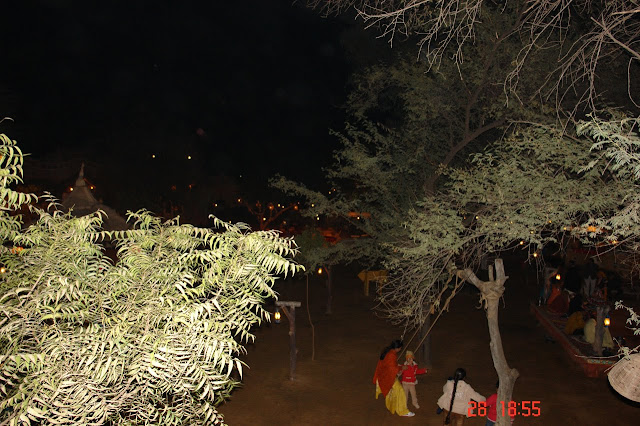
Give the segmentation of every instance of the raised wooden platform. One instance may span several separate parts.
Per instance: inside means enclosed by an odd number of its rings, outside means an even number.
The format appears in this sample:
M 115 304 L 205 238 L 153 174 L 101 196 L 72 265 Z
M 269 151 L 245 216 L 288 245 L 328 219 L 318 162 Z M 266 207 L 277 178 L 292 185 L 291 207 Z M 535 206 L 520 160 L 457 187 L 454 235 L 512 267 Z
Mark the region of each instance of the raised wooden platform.
M 580 344 L 570 336 L 567 336 L 563 331 L 564 324 L 554 316 L 556 315 L 548 312 L 545 307 L 536 306 L 533 302 L 530 306 L 531 311 L 550 336 L 562 346 L 570 361 L 576 363 L 584 372 L 586 376 L 596 378 L 601 377 L 605 377 L 607 372 L 614 364 L 617 360 L 592 357 L 587 356 L 580 348 L 580 346 L 588 347 L 588 343 Z

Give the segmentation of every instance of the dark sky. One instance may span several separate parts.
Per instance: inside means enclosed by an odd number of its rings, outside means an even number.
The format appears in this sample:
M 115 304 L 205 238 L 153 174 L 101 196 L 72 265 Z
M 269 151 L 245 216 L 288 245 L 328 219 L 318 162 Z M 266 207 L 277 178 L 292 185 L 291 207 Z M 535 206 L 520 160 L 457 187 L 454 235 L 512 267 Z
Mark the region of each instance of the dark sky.
M 349 22 L 322 18 L 315 12 L 283 0 L 257 1 L 168 1 L 112 0 L 101 2 L 82 0 L 21 0 L 4 5 L 0 17 L 3 48 L 0 87 L 0 114 L 14 118 L 16 122 L 2 125 L 0 130 L 18 141 L 23 150 L 39 158 L 86 150 L 84 154 L 98 161 L 116 161 L 114 173 L 133 166 L 148 167 L 148 157 L 153 153 L 167 160 L 161 170 L 145 169 L 145 173 L 180 173 L 188 164 L 179 160 L 188 153 L 195 155 L 205 173 L 242 174 L 265 178 L 279 172 L 303 180 L 317 180 L 337 143 L 327 130 L 340 126 L 345 118 L 340 111 L 349 71 L 339 38 Z

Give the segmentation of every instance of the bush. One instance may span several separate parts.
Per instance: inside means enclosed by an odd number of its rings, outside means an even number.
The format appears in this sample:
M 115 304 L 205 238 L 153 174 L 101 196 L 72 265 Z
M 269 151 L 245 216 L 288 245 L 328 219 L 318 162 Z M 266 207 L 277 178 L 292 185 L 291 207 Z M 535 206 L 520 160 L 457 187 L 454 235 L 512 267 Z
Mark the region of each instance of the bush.
M 9 190 L 8 185 L 21 177 L 21 167 L 6 167 L 10 160 L 22 165 L 22 153 L 3 135 L 3 175 L 14 177 L 4 181 L 0 227 L 4 244 L 0 249 L 0 261 L 5 265 L 0 294 L 0 421 L 16 424 L 220 424 L 223 420 L 215 407 L 226 398 L 237 383 L 230 375 L 235 368 L 242 375 L 242 344 L 254 338 L 250 328 L 269 317 L 262 307 L 265 298 L 277 296 L 272 288 L 277 274 L 292 274 L 302 268 L 291 260 L 296 252 L 294 240 L 280 237 L 275 231 L 252 232 L 244 225 L 229 225 L 214 218 L 214 230 L 182 224 L 176 219 L 163 223 L 146 211 L 128 214 L 135 229 L 119 232 L 101 232 L 102 212 L 78 218 L 68 213 L 31 207 L 40 220 L 21 231 L 18 220 L 6 211 L 35 198 Z M 117 248 L 118 261 L 114 263 L 105 254 L 103 241 L 108 241 Z

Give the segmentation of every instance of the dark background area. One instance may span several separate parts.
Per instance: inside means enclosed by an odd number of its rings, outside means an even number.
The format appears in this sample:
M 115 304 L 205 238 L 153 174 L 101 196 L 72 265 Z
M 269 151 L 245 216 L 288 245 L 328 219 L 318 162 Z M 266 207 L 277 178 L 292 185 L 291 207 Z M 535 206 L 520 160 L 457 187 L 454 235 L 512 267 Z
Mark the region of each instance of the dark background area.
M 212 176 L 227 176 L 237 181 L 241 191 L 257 197 L 266 187 L 266 179 L 277 173 L 314 185 L 322 180 L 321 168 L 327 165 L 338 142 L 328 131 L 343 125 L 342 108 L 349 74 L 358 64 L 346 61 L 345 44 L 353 47 L 356 24 L 351 18 L 325 18 L 291 0 L 235 2 L 196 1 L 184 2 L 124 1 L 94 2 L 70 0 L 26 0 L 5 5 L 0 16 L 3 49 L 0 76 L 0 113 L 15 120 L 1 123 L 0 131 L 17 140 L 20 147 L 34 159 L 48 164 L 80 158 L 101 170 L 92 176 L 107 202 L 120 210 L 140 208 L 143 202 L 154 205 L 172 185 L 179 191 L 191 185 L 212 185 Z

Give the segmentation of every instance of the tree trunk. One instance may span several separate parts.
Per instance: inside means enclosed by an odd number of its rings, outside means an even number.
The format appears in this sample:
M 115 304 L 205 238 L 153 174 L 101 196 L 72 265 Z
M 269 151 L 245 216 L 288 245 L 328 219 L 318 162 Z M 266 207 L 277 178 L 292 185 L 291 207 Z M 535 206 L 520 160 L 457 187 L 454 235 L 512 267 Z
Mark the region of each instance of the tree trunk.
M 489 281 L 482 281 L 469 269 L 461 270 L 456 273 L 459 277 L 468 281 L 474 285 L 481 291 L 482 299 L 485 303 L 487 319 L 490 337 L 490 349 L 495 369 L 498 375 L 500 383 L 498 391 L 497 405 L 497 418 L 496 425 L 501 426 L 510 426 L 510 419 L 508 413 L 509 403 L 511 399 L 515 382 L 519 375 L 517 370 L 509 367 L 504 354 L 499 328 L 498 317 L 498 308 L 500 300 L 504 292 L 504 284 L 508 278 L 504 272 L 504 268 L 502 259 L 495 259 L 495 279 L 493 268 L 489 267 Z M 504 419 L 502 416 L 502 404 L 504 404 L 505 412 Z
M 604 317 L 608 314 L 609 308 L 608 306 L 598 306 L 596 309 L 596 317 L 595 338 L 592 347 L 597 356 L 602 356 L 603 350 L 602 346 L 604 334 Z
M 326 266 L 325 268 L 327 275 L 326 284 L 328 296 L 327 297 L 327 304 L 325 313 L 328 314 L 332 314 L 332 277 L 331 270 L 329 266 Z
M 421 355 L 422 361 L 425 367 L 429 369 L 432 367 L 431 352 L 431 335 L 427 334 L 431 325 L 431 314 L 428 312 L 424 323 L 422 326 L 420 336 L 422 342 L 421 351 L 422 351 Z

